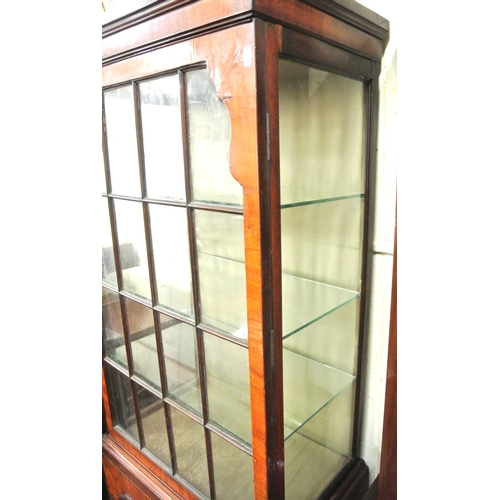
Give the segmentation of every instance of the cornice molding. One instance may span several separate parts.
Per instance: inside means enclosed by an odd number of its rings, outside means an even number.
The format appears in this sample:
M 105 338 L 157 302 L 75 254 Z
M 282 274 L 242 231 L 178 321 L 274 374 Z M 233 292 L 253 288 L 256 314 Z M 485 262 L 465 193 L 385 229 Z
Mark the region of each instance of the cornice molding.
M 388 39 L 389 25 L 389 21 L 362 5 L 352 0 L 298 0 L 301 2 L 307 4 L 348 23 L 386 42 L 387 44 Z

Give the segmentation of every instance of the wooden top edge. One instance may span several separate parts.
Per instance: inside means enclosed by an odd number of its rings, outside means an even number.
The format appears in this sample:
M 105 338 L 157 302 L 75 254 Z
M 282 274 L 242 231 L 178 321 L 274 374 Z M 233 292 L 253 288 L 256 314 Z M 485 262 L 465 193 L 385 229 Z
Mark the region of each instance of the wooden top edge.
M 294 0 L 298 3 L 304 3 L 352 25 L 382 40 L 388 39 L 389 21 L 367 7 L 353 0 Z M 117 11 L 114 17 L 112 12 L 103 12 L 102 23 L 102 36 L 106 37 L 114 33 L 143 22 L 167 12 L 192 3 L 196 3 L 198 0 L 132 0 L 124 3 L 129 6 L 128 10 Z M 266 15 L 266 3 L 248 0 L 248 11 L 259 12 Z M 255 4 L 259 4 L 257 11 Z M 214 5 L 219 1 L 215 0 Z
M 348 23 L 382 40 L 387 40 L 390 27 L 389 21 L 367 7 L 354 0 L 297 0 L 300 2 L 305 3 Z
M 132 0 L 124 3 L 129 7 L 124 9 L 113 11 L 103 13 L 102 20 L 102 37 L 108 36 L 116 32 L 127 28 L 148 20 L 159 15 L 187 4 L 195 2 L 196 0 Z

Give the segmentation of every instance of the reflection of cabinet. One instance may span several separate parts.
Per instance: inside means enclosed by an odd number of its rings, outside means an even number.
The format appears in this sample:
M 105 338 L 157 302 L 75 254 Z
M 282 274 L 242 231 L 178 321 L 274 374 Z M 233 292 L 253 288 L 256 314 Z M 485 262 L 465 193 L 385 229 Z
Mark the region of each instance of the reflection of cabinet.
M 104 472 L 112 496 L 141 494 L 153 498 L 281 499 L 360 498 L 367 485 L 367 468 L 358 456 L 361 352 L 370 270 L 368 255 L 371 227 L 378 74 L 389 23 L 352 1 L 175 1 L 154 2 L 103 26 L 103 395 L 107 430 L 103 438 Z

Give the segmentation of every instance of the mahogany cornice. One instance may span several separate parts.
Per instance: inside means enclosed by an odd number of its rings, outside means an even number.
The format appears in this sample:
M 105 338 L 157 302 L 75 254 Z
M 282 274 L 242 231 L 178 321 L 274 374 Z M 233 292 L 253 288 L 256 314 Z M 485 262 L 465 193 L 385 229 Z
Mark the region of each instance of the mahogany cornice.
M 305 3 L 346 22 L 386 42 L 388 41 L 389 23 L 386 19 L 377 14 L 366 7 L 352 0 L 298 0 Z
M 388 22 L 365 7 L 351 0 L 284 0 L 280 2 L 265 0 L 166 0 L 160 2 L 156 2 L 103 25 L 102 30 L 103 63 L 107 64 L 164 46 L 258 18 L 287 27 L 292 27 L 298 31 L 346 49 L 372 60 L 380 60 L 388 40 Z
M 198 0 L 167 0 L 160 2 L 155 2 L 145 7 L 132 11 L 102 25 L 102 34 L 103 38 L 153 18 L 157 16 L 178 8 L 189 3 L 192 3 Z

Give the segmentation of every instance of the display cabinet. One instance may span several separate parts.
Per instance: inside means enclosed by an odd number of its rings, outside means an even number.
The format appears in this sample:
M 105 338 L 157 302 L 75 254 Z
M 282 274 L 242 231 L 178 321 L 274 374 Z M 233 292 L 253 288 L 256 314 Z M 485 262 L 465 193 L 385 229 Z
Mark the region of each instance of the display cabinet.
M 378 89 L 380 62 L 388 37 L 388 22 L 352 1 L 172 0 L 130 5 L 115 18 L 110 10 L 103 26 L 102 304 L 103 318 L 103 470 L 109 498 L 176 498 L 300 500 L 321 498 L 360 499 L 368 485 L 367 467 L 359 457 L 359 419 L 363 337 L 368 311 Z

